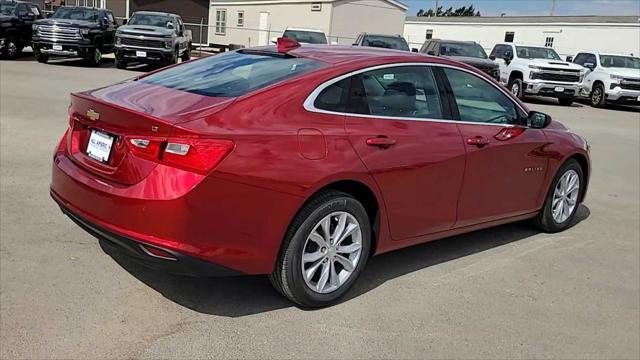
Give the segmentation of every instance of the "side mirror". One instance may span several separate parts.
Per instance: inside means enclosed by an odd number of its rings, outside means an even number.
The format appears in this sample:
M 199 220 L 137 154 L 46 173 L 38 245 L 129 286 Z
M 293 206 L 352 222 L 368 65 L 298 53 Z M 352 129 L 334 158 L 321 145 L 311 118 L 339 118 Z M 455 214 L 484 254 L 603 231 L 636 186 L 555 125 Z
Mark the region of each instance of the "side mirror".
M 431 50 L 427 51 L 427 54 L 430 55 L 434 56 L 436 55 L 435 51 Z
M 573 62 L 573 56 L 567 56 L 565 60 L 567 62 Z
M 31 12 L 21 12 L 20 11 L 19 16 L 20 19 L 30 21 L 35 20 L 35 14 Z
M 528 115 L 527 122 L 527 126 L 531 128 L 538 129 L 542 129 L 546 127 L 550 124 L 552 120 L 551 116 L 540 112 L 534 111 L 530 111 Z
M 494 60 L 496 59 L 495 55 L 491 55 L 490 54 L 489 59 L 493 61 Z
M 584 63 L 583 66 L 588 69 L 593 71 L 595 68 L 595 64 L 588 62 L 586 63 Z
M 413 48 L 412 47 L 411 52 L 416 53 L 420 52 L 419 51 L 417 48 Z

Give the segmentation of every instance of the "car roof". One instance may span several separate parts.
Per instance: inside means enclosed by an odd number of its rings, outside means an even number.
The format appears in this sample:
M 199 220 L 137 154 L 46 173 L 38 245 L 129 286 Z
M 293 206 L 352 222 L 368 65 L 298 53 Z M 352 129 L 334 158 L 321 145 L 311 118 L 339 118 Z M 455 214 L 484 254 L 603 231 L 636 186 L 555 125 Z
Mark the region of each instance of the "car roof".
M 458 44 L 478 44 L 474 41 L 468 41 L 456 40 L 438 39 L 432 39 L 430 40 L 436 41 L 449 43 Z
M 144 14 L 151 15 L 168 16 L 178 16 L 175 14 L 165 12 L 151 11 L 146 11 L 142 10 L 144 11 L 135 11 L 134 14 Z
M 367 32 L 363 33 L 360 35 L 371 36 L 383 37 L 392 38 L 402 38 L 402 35 L 398 34 L 394 35 L 385 34 L 373 33 L 365 33 Z
M 303 31 L 312 32 L 323 33 L 324 35 L 324 31 L 316 29 L 304 28 L 289 27 L 284 31 Z
M 430 59 L 439 59 L 424 54 L 414 53 L 407 51 L 373 47 L 334 45 L 308 44 L 301 44 L 301 46 L 287 52 L 287 54 L 299 57 L 309 58 L 331 64 L 336 64 L 357 61 L 362 61 L 380 59 L 390 60 L 392 57 L 395 62 L 409 62 L 413 61 L 426 62 Z M 278 53 L 275 45 L 244 49 L 247 51 L 253 51 L 273 53 Z

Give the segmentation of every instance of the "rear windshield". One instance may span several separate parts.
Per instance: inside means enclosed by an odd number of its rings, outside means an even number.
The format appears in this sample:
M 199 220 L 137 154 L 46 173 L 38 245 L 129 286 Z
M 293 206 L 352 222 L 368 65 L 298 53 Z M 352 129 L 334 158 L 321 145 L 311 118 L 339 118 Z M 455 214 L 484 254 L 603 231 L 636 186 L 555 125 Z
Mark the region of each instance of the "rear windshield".
M 300 43 L 319 44 L 327 44 L 327 40 L 325 34 L 321 32 L 308 31 L 296 30 L 287 30 L 283 33 L 283 37 L 293 39 Z
M 92 21 L 97 21 L 99 17 L 98 11 L 92 9 L 80 8 L 64 7 L 60 7 L 50 18 L 65 19 L 73 20 Z
M 308 72 L 323 66 L 321 62 L 305 58 L 285 57 L 275 54 L 252 53 L 237 51 L 209 57 L 170 68 L 148 76 L 140 80 L 142 82 L 212 97 L 233 97 L 240 96 L 282 81 Z
M 404 39 L 400 37 L 380 36 L 367 35 L 363 41 L 363 46 L 383 48 L 402 50 L 409 50 L 408 45 Z
M 486 59 L 487 57 L 486 53 L 480 45 L 472 43 L 442 43 L 440 47 L 440 53 L 441 55 L 457 57 L 458 56 L 479 58 Z

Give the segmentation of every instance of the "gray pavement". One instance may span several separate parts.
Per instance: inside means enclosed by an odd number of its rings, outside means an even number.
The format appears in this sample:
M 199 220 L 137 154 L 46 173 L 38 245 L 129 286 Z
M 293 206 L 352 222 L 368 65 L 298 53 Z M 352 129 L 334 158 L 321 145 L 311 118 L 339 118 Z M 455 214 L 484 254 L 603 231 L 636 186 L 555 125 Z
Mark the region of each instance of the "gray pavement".
M 640 358 L 640 111 L 631 108 L 595 109 L 579 103 L 568 109 L 542 99 L 530 102 L 529 107 L 546 112 L 589 139 L 592 146 L 593 174 L 587 200 L 579 214 L 580 222 L 566 232 L 553 235 L 540 234 L 526 224 L 508 225 L 418 246 L 374 258 L 346 301 L 333 307 L 309 312 L 293 306 L 272 289 L 266 277 L 223 279 L 187 279 L 154 272 L 106 255 L 96 240 L 63 216 L 48 194 L 52 150 L 67 126 L 68 93 L 93 88 L 135 76 L 137 72 L 116 70 L 111 62 L 95 70 L 72 62 L 44 65 L 27 58 L 15 62 L 0 61 L 0 358 L 352 358 Z

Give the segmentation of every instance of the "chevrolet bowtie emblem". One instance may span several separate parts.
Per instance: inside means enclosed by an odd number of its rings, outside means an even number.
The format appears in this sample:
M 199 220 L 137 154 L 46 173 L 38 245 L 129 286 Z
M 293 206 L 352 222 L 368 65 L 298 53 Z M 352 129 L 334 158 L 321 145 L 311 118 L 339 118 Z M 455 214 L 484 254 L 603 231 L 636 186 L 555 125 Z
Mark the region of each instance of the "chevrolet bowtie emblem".
M 100 114 L 94 110 L 93 109 L 89 109 L 86 114 L 86 115 L 90 120 L 94 121 L 99 120 L 100 116 Z
M 139 39 L 142 40 L 145 38 L 142 34 L 140 37 L 139 35 Z

